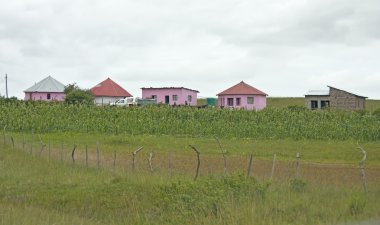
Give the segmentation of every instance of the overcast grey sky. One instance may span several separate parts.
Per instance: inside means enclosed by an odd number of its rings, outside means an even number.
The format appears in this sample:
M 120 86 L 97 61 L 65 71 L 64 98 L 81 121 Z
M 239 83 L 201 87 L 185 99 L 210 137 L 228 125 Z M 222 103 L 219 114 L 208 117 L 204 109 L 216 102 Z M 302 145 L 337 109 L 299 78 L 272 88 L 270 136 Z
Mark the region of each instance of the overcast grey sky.
M 66 84 L 76 82 L 81 88 L 90 88 L 108 77 L 114 80 L 135 96 L 141 96 L 140 87 L 183 86 L 200 91 L 200 96 L 213 96 L 242 80 L 272 96 L 301 96 L 309 90 L 327 89 L 327 85 L 332 86 L 374 99 L 380 99 L 380 0 L 216 0 L 89 0 L 13 0 L 1 2 L 0 11 L 0 94 L 5 95 L 5 74 L 8 73 L 9 95 L 24 98 L 23 91 L 49 75 Z

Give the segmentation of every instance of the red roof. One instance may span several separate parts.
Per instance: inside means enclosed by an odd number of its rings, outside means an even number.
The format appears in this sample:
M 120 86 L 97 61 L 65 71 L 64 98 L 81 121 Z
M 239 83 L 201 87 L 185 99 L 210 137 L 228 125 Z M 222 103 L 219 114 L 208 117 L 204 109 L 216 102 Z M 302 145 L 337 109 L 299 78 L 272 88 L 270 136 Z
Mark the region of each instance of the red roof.
M 116 97 L 132 97 L 132 96 L 129 92 L 124 89 L 119 85 L 109 78 L 107 78 L 107 79 L 90 89 L 91 93 L 95 96 L 99 96 Z
M 264 95 L 266 96 L 267 94 L 249 85 L 242 81 L 241 82 L 229 88 L 218 94 L 217 93 L 218 97 L 220 95 Z

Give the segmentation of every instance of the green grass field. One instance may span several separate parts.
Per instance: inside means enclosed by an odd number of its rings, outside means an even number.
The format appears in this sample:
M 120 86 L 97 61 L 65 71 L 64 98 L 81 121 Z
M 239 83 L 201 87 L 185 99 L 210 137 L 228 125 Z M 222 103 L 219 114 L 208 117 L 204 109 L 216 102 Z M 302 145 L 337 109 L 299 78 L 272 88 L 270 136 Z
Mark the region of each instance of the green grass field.
M 31 139 L 20 133 L 6 133 L 6 146 L 2 145 L 0 149 L 0 200 L 1 224 L 258 224 L 357 224 L 353 221 L 373 221 L 375 225 L 380 220 L 380 180 L 379 142 L 370 142 L 362 143 L 368 154 L 366 175 L 368 180 L 368 194 L 364 193 L 357 163 L 361 158 L 360 152 L 356 149 L 357 143 L 338 141 L 333 142 L 280 140 L 274 141 L 247 139 L 219 139 L 227 153 L 227 176 L 223 172 L 223 162 L 219 147 L 214 139 L 165 136 L 133 136 L 113 135 L 107 136 L 79 134 L 46 134 L 40 135 L 42 142 L 46 145 L 42 152 L 39 138 L 36 138 L 31 152 Z M 202 154 L 199 180 L 193 181 L 196 164 L 195 154 L 187 145 L 195 145 Z M 139 146 L 145 147 L 137 156 L 136 171 L 131 169 L 132 153 Z M 301 153 L 300 177 L 296 180 L 295 157 L 296 151 Z M 250 177 L 246 179 L 249 156 L 252 152 L 254 159 Z M 100 168 L 97 168 L 95 148 L 98 140 L 100 144 Z M 147 161 L 150 152 L 154 152 L 153 165 L 153 174 L 149 170 Z M 271 180 L 272 160 L 274 152 L 277 156 L 275 170 Z M 88 144 L 89 163 L 86 167 L 84 154 L 85 144 Z M 77 146 L 74 164 L 71 157 L 74 142 Z M 16 144 L 12 151 L 11 136 Z M 61 148 L 61 140 L 65 140 L 63 152 Z M 114 165 L 112 160 L 116 151 L 117 157 Z M 167 167 L 170 156 L 171 166 Z

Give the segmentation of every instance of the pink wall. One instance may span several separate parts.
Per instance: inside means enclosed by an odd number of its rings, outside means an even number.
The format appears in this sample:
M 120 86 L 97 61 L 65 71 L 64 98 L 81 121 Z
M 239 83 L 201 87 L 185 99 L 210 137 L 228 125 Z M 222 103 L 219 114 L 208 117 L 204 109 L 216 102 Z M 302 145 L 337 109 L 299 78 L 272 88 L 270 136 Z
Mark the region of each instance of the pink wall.
M 176 105 L 185 105 L 187 101 L 187 105 L 196 106 L 197 104 L 197 92 L 182 88 L 151 88 L 153 89 L 147 88 L 143 88 L 142 91 L 142 98 L 152 98 L 153 95 L 157 96 L 157 103 L 160 104 L 165 104 L 165 96 L 169 96 L 169 104 L 174 106 L 174 102 Z M 173 95 L 177 95 L 177 101 L 173 101 Z M 189 94 L 191 96 L 191 100 L 190 102 L 188 98 Z
M 232 106 L 228 106 L 228 98 L 232 98 L 233 100 L 233 108 L 240 108 L 250 110 L 260 110 L 265 108 L 266 106 L 266 96 L 260 95 L 221 95 L 223 96 L 218 96 L 218 106 L 230 107 Z M 253 100 L 253 104 L 248 104 L 247 101 L 247 97 L 253 97 L 254 101 Z M 240 98 L 240 106 L 237 105 L 237 98 Z
M 26 95 L 25 96 L 24 100 L 32 100 L 53 101 L 64 101 L 65 95 L 64 93 L 51 93 L 28 92 L 24 94 Z M 50 95 L 50 99 L 47 99 L 48 95 L 49 93 Z

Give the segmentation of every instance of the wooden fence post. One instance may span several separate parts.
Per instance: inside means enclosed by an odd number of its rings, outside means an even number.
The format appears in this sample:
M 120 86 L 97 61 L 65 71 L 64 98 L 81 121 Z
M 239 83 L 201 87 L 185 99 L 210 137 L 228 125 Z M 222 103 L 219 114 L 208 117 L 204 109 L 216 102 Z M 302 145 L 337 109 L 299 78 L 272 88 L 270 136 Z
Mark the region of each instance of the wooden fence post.
M 272 168 L 270 180 L 272 180 L 274 175 L 275 167 L 276 159 L 276 155 L 275 153 L 273 157 Z
M 138 149 L 133 152 L 132 153 L 132 170 L 135 171 L 135 160 L 137 159 L 135 159 L 138 152 L 142 150 L 143 148 L 144 147 L 139 147 Z
M 100 152 L 99 147 L 99 142 L 97 142 L 96 146 L 97 160 L 97 167 L 99 170 L 100 166 L 100 154 L 99 150 Z
M 153 152 L 150 152 L 148 160 L 148 162 L 151 174 L 153 173 L 153 171 L 152 160 L 154 156 Z
M 365 165 L 366 155 L 366 151 L 359 145 L 358 144 L 358 148 L 362 153 L 363 157 L 361 161 L 360 160 L 359 165 L 360 169 L 363 182 L 363 187 L 366 193 L 368 192 L 367 183 L 367 181 L 365 171 Z
M 74 158 L 75 151 L 77 147 L 77 146 L 75 143 L 71 154 L 72 158 L 73 165 L 74 163 L 75 165 L 75 156 Z
M 251 170 L 253 159 L 253 154 L 250 154 L 250 158 L 247 170 L 247 178 L 251 177 L 250 176 Z
M 196 173 L 194 179 L 195 182 L 196 180 L 197 179 L 199 175 L 200 163 L 200 153 L 194 146 L 190 145 L 188 146 L 193 149 L 197 155 L 197 162 Z
M 300 179 L 301 178 L 300 173 L 300 157 L 301 159 L 300 154 L 301 153 L 297 152 L 296 157 L 296 179 Z
M 85 155 L 86 167 L 88 167 L 88 146 L 86 143 L 85 148 Z
M 12 150 L 16 149 L 15 148 L 14 139 L 12 135 L 11 136 L 10 140 L 11 139 L 12 146 Z
M 224 163 L 224 175 L 226 175 L 227 171 L 227 162 L 224 149 L 223 148 L 218 138 L 216 136 L 215 138 L 219 146 L 221 153 L 223 157 Z

